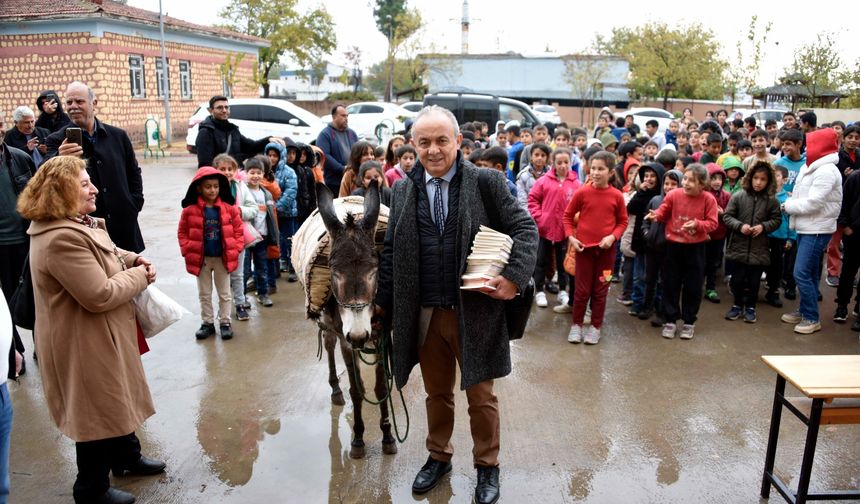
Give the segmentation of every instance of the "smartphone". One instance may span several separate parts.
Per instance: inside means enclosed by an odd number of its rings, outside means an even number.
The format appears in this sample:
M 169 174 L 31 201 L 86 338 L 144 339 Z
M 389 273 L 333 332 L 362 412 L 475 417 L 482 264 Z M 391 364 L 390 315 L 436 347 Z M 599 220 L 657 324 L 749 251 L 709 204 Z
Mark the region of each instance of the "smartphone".
M 74 127 L 70 127 L 66 129 L 66 138 L 68 143 L 73 143 L 78 145 L 82 145 L 82 132 L 81 128 Z

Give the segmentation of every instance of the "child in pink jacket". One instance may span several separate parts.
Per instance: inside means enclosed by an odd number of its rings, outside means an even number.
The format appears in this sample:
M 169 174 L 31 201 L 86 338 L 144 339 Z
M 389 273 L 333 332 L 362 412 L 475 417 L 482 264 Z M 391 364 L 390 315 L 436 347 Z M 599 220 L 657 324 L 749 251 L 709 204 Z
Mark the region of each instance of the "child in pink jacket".
M 572 153 L 568 148 L 559 147 L 552 154 L 552 169 L 538 179 L 528 195 L 528 210 L 536 222 L 540 238 L 534 275 L 536 290 L 535 300 L 538 307 L 546 307 L 548 303 L 544 292 L 545 270 L 554 250 L 559 289 L 558 305 L 568 305 L 567 278 L 563 265 L 567 247 L 567 242 L 563 220 L 563 216 L 565 209 L 573 197 L 574 193 L 581 185 L 576 173 L 570 169 Z

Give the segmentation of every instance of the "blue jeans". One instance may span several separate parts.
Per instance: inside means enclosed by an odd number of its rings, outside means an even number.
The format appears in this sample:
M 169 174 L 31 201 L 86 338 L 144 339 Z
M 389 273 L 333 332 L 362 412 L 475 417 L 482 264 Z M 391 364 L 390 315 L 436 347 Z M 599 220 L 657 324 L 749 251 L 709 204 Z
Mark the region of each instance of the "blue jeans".
M 633 268 L 632 278 L 633 285 L 631 297 L 633 302 L 632 309 L 640 312 L 644 307 L 646 282 L 645 284 L 645 265 L 646 261 L 644 252 L 638 252 L 636 256 L 633 259 Z
M 0 386 L 0 504 L 6 504 L 10 489 L 9 464 L 11 430 L 12 432 L 13 410 L 12 405 L 7 386 L 5 382 L 5 377 L 2 377 L 3 382 Z
M 264 240 L 245 250 L 253 262 L 254 269 L 253 273 L 254 275 L 257 293 L 260 295 L 268 295 L 269 286 L 267 276 L 268 267 L 267 252 L 267 244 L 265 238 Z M 246 265 L 248 261 L 246 258 Z
M 278 259 L 267 259 L 268 270 L 267 271 L 267 275 L 269 290 L 276 286 L 276 281 L 280 273 L 279 270 Z
M 280 254 L 281 260 L 287 264 L 289 271 L 293 271 L 294 269 L 291 262 L 291 256 L 292 238 L 298 227 L 297 222 L 297 218 L 293 217 L 287 217 L 278 215 L 278 224 L 280 235 L 280 240 L 279 244 L 280 248 Z
M 804 320 L 819 322 L 818 296 L 821 273 L 821 263 L 824 252 L 833 234 L 797 234 L 797 251 L 794 269 L 794 275 L 800 297 L 799 310 Z

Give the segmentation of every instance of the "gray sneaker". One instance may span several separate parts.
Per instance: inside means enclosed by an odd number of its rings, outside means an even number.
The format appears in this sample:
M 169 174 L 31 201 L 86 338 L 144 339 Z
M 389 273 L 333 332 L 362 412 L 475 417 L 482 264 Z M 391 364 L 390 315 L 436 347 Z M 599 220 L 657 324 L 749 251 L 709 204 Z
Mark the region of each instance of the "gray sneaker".
M 804 319 L 799 311 L 794 311 L 794 312 L 783 314 L 781 318 L 782 322 L 790 324 L 798 324 Z
M 820 322 L 803 319 L 794 328 L 794 332 L 801 334 L 811 334 L 821 330 Z
M 257 296 L 257 299 L 260 304 L 265 307 L 269 307 L 273 306 L 273 302 L 269 297 L 268 295 L 262 294 Z
M 598 343 L 600 339 L 601 335 L 601 330 L 593 326 L 590 326 L 587 331 L 584 338 L 584 344 L 594 345 Z
M 662 337 L 669 339 L 673 339 L 676 334 L 676 324 L 672 323 L 664 323 L 662 331 Z
M 571 343 L 581 343 L 583 335 L 582 334 L 583 330 L 582 326 L 573 324 L 570 329 L 567 340 Z
M 687 340 L 692 339 L 694 335 L 694 325 L 690 324 L 683 324 L 679 337 L 682 339 Z

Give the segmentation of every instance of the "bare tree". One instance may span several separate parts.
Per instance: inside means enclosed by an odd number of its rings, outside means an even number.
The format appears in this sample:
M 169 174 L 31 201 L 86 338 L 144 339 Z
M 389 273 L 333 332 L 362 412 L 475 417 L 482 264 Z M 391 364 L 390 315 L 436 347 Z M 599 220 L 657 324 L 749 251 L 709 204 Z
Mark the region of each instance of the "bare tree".
M 603 82 L 609 72 L 609 66 L 604 57 L 585 55 L 567 55 L 562 57 L 565 67 L 564 80 L 571 85 L 572 93 L 581 101 L 580 114 L 580 125 L 585 127 L 585 105 L 589 102 L 592 109 L 598 96 L 602 95 Z

